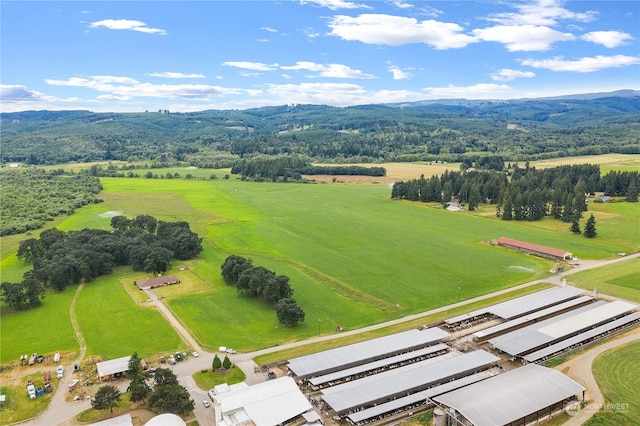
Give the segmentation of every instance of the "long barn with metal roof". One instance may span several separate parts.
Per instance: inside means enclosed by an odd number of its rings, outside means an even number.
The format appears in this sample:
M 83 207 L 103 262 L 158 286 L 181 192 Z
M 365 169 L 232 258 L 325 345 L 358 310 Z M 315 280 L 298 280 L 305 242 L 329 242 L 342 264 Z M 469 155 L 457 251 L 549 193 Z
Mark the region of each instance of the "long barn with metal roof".
M 348 368 L 386 358 L 392 356 L 422 348 L 438 343 L 449 337 L 449 333 L 438 328 L 426 328 L 424 329 L 414 329 L 374 339 L 291 359 L 288 362 L 288 369 L 299 378 L 303 379 L 327 374 Z
M 449 326 L 455 326 L 466 321 L 473 321 L 479 317 L 488 316 L 493 316 L 507 320 L 511 320 L 531 313 L 581 296 L 585 291 L 574 287 L 554 287 L 549 289 L 537 292 L 483 308 L 444 320 L 445 324 Z
M 432 398 L 438 404 L 444 407 L 453 424 L 476 425 L 480 426 L 488 425 L 497 426 L 501 425 L 534 423 L 564 408 L 565 402 L 581 395 L 583 400 L 585 388 L 556 370 L 534 364 L 530 364 L 519 368 Z
M 322 398 L 328 406 L 338 414 L 347 414 L 351 411 L 358 409 L 367 408 L 374 405 L 391 401 L 395 398 L 413 393 L 469 375 L 488 369 L 496 365 L 500 359 L 494 355 L 482 350 L 478 350 L 438 361 L 439 357 L 405 367 L 370 376 L 330 388 L 324 391 Z
M 582 332 L 617 319 L 637 309 L 636 305 L 622 301 L 607 302 L 599 301 L 586 306 L 522 328 L 494 338 L 489 340 L 491 346 L 513 356 L 523 356 L 565 339 L 578 335 Z

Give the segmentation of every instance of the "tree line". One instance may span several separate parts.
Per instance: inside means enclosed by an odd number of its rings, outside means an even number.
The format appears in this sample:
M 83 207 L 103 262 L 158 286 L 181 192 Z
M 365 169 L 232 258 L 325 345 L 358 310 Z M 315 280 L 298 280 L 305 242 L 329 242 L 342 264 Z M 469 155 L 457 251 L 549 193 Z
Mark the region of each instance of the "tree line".
M 612 171 L 601 177 L 599 165 L 567 165 L 538 170 L 527 163 L 524 169 L 516 165 L 509 169 L 510 180 L 507 173 L 493 170 L 474 170 L 468 169 L 462 172 L 446 171 L 440 176 L 433 176 L 427 180 L 423 175 L 418 179 L 395 182 L 391 192 L 391 198 L 417 201 L 442 203 L 445 207 L 454 199 L 467 206 L 471 212 L 481 203 L 496 204 L 496 215 L 504 220 L 535 221 L 549 216 L 568 223 L 577 222 L 587 210 L 586 195 L 601 191 L 607 196 L 624 196 L 626 201 L 633 202 L 638 201 L 638 190 L 640 183 L 640 173 L 635 171 Z
M 111 220 L 112 232 L 96 229 L 86 229 L 66 232 L 53 228 L 42 232 L 38 238 L 31 238 L 21 241 L 17 253 L 18 258 L 33 264 L 33 269 L 24 273 L 22 282 L 18 284 L 3 282 L 1 286 L 0 297 L 10 305 L 19 310 L 38 306 L 44 294 L 44 287 L 50 287 L 58 291 L 64 290 L 68 285 L 92 281 L 99 276 L 111 273 L 115 266 L 131 265 L 133 269 L 156 274 L 164 273 L 168 270 L 173 259 L 186 260 L 196 257 L 202 250 L 201 239 L 196 233 L 192 232 L 187 222 L 165 222 L 148 215 L 140 215 L 133 219 L 122 216 L 114 216 Z
M 314 166 L 306 159 L 300 156 L 279 155 L 273 156 L 260 155 L 244 159 L 237 160 L 231 170 L 232 173 L 242 175 L 243 179 L 249 178 L 258 181 L 270 180 L 274 182 L 280 180 L 285 181 L 290 180 L 301 181 L 303 175 L 352 175 L 375 176 L 386 176 L 386 169 L 382 167 L 368 167 L 349 165 L 321 166 Z
M 289 284 L 289 277 L 282 275 L 277 275 L 273 272 L 261 266 L 254 266 L 251 259 L 235 255 L 227 257 L 221 267 L 221 274 L 226 283 L 236 286 L 237 292 L 253 297 L 259 297 L 270 306 L 274 306 L 279 322 L 293 327 L 305 320 L 305 314 L 292 296 L 294 291 Z

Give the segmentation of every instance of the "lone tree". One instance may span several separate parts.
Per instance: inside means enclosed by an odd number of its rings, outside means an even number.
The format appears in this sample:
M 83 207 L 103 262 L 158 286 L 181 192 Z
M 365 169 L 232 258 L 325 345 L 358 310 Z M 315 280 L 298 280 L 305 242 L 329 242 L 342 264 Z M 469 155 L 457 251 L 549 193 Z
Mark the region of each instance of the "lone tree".
M 218 356 L 217 353 L 214 357 L 212 364 L 212 368 L 214 371 L 220 369 L 222 366 L 222 362 Z
M 91 401 L 91 404 L 94 409 L 101 410 L 109 408 L 111 413 L 113 412 L 113 407 L 117 406 L 117 402 L 121 400 L 121 393 L 116 386 L 106 385 L 99 388 L 94 397 Z
M 227 355 L 226 354 L 222 362 L 222 367 L 227 370 L 231 368 L 232 364 L 231 361 Z
M 127 390 L 130 394 L 130 401 L 135 402 L 140 400 L 144 402 L 149 393 L 149 389 L 145 381 L 146 375 L 144 371 L 142 370 L 141 361 L 138 357 L 137 352 L 134 352 L 131 357 L 128 366 L 127 377 L 131 380 Z
M 305 314 L 303 310 L 297 305 L 296 301 L 292 298 L 283 298 L 277 302 L 276 307 L 276 312 L 279 322 L 287 325 L 291 327 L 295 327 L 299 322 L 304 322 Z
M 596 221 L 594 216 L 592 215 L 591 214 L 587 221 L 585 226 L 584 233 L 585 237 L 589 238 L 593 238 L 596 237 L 597 233 L 596 228 Z
M 581 233 L 581 230 L 577 219 L 574 219 L 571 225 L 570 230 L 572 233 L 579 234 Z

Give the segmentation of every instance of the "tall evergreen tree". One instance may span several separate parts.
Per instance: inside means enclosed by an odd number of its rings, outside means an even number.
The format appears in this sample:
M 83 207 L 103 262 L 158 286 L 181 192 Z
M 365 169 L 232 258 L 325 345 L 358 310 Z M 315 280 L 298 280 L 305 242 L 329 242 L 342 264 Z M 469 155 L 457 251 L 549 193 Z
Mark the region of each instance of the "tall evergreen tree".
M 597 236 L 596 223 L 595 217 L 594 217 L 592 213 L 588 219 L 585 226 L 584 233 L 585 237 L 589 238 L 593 238 Z
M 570 231 L 575 234 L 580 234 L 581 232 L 578 220 L 576 219 L 574 219 L 570 228 Z
M 631 179 L 627 191 L 626 197 L 626 201 L 631 202 L 637 202 L 638 200 L 638 188 L 634 179 Z

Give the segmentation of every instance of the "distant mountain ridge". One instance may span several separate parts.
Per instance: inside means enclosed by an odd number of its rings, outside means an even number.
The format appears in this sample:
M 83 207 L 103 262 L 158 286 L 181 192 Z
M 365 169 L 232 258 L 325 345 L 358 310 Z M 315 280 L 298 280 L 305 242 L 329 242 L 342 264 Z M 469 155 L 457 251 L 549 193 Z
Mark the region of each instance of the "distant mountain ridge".
M 238 110 L 213 110 L 185 113 L 150 112 L 132 113 L 96 113 L 88 111 L 29 111 L 0 114 L 1 162 L 23 162 L 29 164 L 57 164 L 72 161 L 123 160 L 128 161 L 150 160 L 164 164 L 182 162 L 198 166 L 231 166 L 236 158 L 259 155 L 302 155 L 314 161 L 349 163 L 357 162 L 459 160 L 469 156 L 499 155 L 515 161 L 565 156 L 599 154 L 610 152 L 640 153 L 640 91 L 625 90 L 608 93 L 596 93 L 549 98 L 494 101 L 454 99 L 391 104 L 376 104 L 345 107 L 318 105 L 287 105 Z

